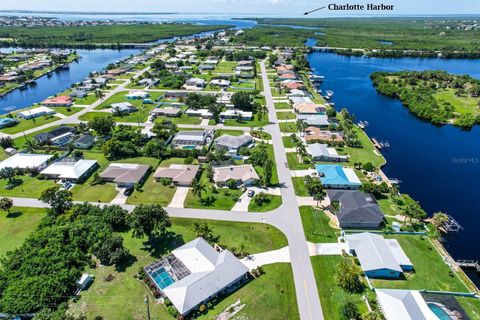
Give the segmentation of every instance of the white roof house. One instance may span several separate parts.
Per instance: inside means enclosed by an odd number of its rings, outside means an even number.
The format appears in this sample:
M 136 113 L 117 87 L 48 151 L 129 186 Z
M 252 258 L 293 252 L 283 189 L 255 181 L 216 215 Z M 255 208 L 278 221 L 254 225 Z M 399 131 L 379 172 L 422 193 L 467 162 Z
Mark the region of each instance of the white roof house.
M 314 161 L 347 161 L 349 157 L 339 155 L 335 149 L 336 148 L 327 147 L 329 146 L 325 144 L 315 143 L 314 144 L 310 144 L 306 147 L 308 152 L 312 157 Z
M 186 314 L 195 309 L 198 305 L 203 303 L 221 291 L 235 283 L 244 277 L 249 269 L 228 250 L 218 252 L 202 238 L 198 238 L 172 251 L 172 254 L 190 271 L 189 275 L 175 282 L 163 289 L 164 294 L 169 298 L 172 303 L 182 315 Z
M 186 115 L 189 116 L 200 117 L 204 119 L 208 119 L 212 117 L 214 115 L 207 109 L 189 109 L 186 111 Z
M 126 95 L 127 99 L 144 99 L 150 96 L 148 92 L 140 91 L 133 91 L 135 92 L 131 92 Z
M 97 164 L 97 160 L 88 160 L 83 159 L 76 161 L 61 161 L 55 162 L 40 172 L 43 175 L 48 176 L 54 178 L 62 179 L 75 180 L 81 178 L 93 169 Z
M 43 106 L 32 109 L 23 111 L 22 111 L 17 114 L 17 116 L 22 118 L 29 119 L 34 118 L 45 115 L 53 114 L 57 113 L 53 109 Z
M 372 277 L 379 277 L 383 278 L 398 277 L 405 270 L 410 270 L 414 267 L 400 246 L 397 240 L 393 239 L 385 239 L 383 236 L 371 233 L 365 232 L 345 236 L 349 251 L 357 256 L 360 262 L 362 268 L 366 275 Z
M 423 298 L 419 291 L 411 290 L 383 289 L 376 289 L 377 299 L 381 309 L 386 319 L 387 320 L 438 320 L 438 317 L 432 312 Z
M 7 167 L 12 168 L 17 168 L 23 170 L 41 170 L 47 165 L 47 161 L 52 157 L 52 155 L 44 154 L 36 154 L 18 153 L 0 162 L 0 170 Z
M 231 83 L 229 80 L 219 79 L 215 79 L 210 81 L 210 85 L 212 86 L 229 87 Z
M 241 118 L 245 120 L 249 120 L 252 119 L 253 115 L 254 114 L 250 111 L 245 111 L 237 109 L 228 109 L 228 110 L 221 112 L 219 115 L 221 119 L 235 119 L 240 115 Z

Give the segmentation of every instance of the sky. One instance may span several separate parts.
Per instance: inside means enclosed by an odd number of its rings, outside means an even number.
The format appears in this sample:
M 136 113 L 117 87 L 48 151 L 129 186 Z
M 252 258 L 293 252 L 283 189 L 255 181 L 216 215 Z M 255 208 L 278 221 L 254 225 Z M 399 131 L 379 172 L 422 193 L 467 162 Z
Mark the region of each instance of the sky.
M 0 0 L 0 10 L 27 10 L 60 11 L 139 12 L 164 12 L 187 13 L 221 13 L 233 15 L 245 14 L 262 16 L 266 15 L 289 16 L 300 16 L 305 12 L 330 3 L 343 4 L 347 3 L 352 4 L 382 3 L 394 5 L 394 11 L 388 12 L 334 12 L 326 10 L 318 11 L 310 17 L 338 16 L 340 15 L 377 14 L 404 15 L 413 14 L 431 15 L 436 14 L 480 14 L 480 0 L 362 0 L 327 1 L 309 0 L 174 0 L 76 0 Z

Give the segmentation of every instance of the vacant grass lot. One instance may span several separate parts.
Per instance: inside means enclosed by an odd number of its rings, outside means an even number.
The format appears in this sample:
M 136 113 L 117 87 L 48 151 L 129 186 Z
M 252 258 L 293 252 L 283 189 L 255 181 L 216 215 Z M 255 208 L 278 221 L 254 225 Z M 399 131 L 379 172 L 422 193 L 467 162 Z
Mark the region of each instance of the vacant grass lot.
M 87 97 L 81 98 L 75 98 L 74 103 L 76 105 L 90 105 L 94 103 L 94 102 L 98 100 L 97 96 L 93 93 L 91 93 L 86 96 Z M 123 83 L 123 82 L 124 81 L 120 82 Z
M 0 213 L 0 258 L 8 251 L 11 251 L 23 243 L 25 239 L 39 224 L 41 220 L 46 214 L 46 209 L 34 208 L 12 207 L 10 216 L 3 212 Z
M 14 126 L 1 129 L 0 131 L 7 134 L 12 134 L 28 130 L 37 127 L 41 126 L 45 124 L 53 122 L 60 119 L 61 118 L 51 115 L 47 116 L 43 116 L 32 119 L 27 120 L 18 118 L 16 119 L 20 122 Z
M 298 131 L 297 126 L 295 122 L 282 122 L 284 123 L 279 123 L 280 131 L 286 133 L 293 133 Z
M 275 209 L 281 206 L 282 202 L 282 197 L 278 195 L 269 195 L 270 201 L 262 204 L 263 205 L 257 205 L 253 199 L 252 200 L 249 204 L 248 211 L 251 212 L 267 212 Z
M 310 196 L 310 195 L 305 185 L 304 181 L 304 177 L 292 177 L 292 181 L 296 196 L 306 197 Z
M 434 247 L 426 237 L 403 235 L 389 236 L 386 238 L 394 238 L 398 240 L 402 248 L 413 264 L 415 271 L 413 274 L 405 273 L 406 279 L 402 280 L 373 280 L 373 286 L 380 288 L 411 289 L 423 289 L 445 291 L 467 292 L 468 290 L 454 273 L 450 273 L 450 269 L 445 263 Z
M 118 192 L 115 188 L 114 184 L 108 183 L 103 184 L 99 184 L 92 186 L 88 183 L 91 181 L 91 177 L 84 183 L 75 185 L 72 189 L 73 198 L 75 201 L 79 201 L 100 202 L 107 203 L 114 199 Z
M 261 127 L 267 125 L 269 121 L 268 116 L 268 114 L 264 114 L 262 118 L 260 119 L 257 113 L 254 113 L 252 120 L 238 122 L 237 120 L 231 119 L 225 120 L 224 123 L 225 126 L 242 127 Z
M 433 95 L 438 101 L 443 100 L 451 103 L 457 113 L 463 114 L 467 113 L 478 114 L 480 109 L 479 110 L 480 97 L 474 98 L 468 95 L 462 96 L 456 96 L 454 89 L 449 88 L 438 92 Z
M 131 265 L 120 271 L 112 267 L 103 266 L 90 271 L 95 277 L 95 281 L 89 289 L 82 292 L 80 300 L 71 303 L 71 310 L 77 312 L 84 310 L 88 318 L 100 315 L 107 319 L 146 319 L 144 296 L 149 293 L 148 289 L 134 278 L 139 269 L 152 262 L 184 243 L 192 240 L 196 237 L 192 230 L 192 224 L 194 220 L 172 218 L 171 237 L 164 241 L 157 240 L 151 245 L 146 238 L 140 239 L 133 238 L 129 233 L 122 234 L 125 240 L 125 245 L 136 259 Z M 249 283 L 223 300 L 203 318 L 212 319 L 229 305 L 239 299 L 247 305 L 239 315 L 244 315 L 256 319 L 298 319 L 291 268 L 289 264 L 277 264 L 265 267 L 265 275 Z M 208 221 L 215 235 L 220 236 L 219 243 L 225 247 L 233 247 L 243 243 L 250 254 L 277 249 L 286 245 L 287 241 L 281 232 L 274 228 L 266 225 L 258 224 L 212 221 Z M 152 319 L 173 319 L 167 312 L 162 304 L 150 303 Z M 110 274 L 115 278 L 108 282 L 103 279 Z
M 337 242 L 337 230 L 332 228 L 329 223 L 330 223 L 330 219 L 323 211 L 307 206 L 300 207 L 300 211 L 303 227 L 307 241 L 318 243 L 333 243 Z
M 294 113 L 290 112 L 277 112 L 276 115 L 278 120 L 287 120 L 296 119 L 296 115 Z
M 171 201 L 175 193 L 176 188 L 171 186 L 164 186 L 161 182 L 155 182 L 152 173 L 146 181 L 141 191 L 135 190 L 132 195 L 128 198 L 127 203 L 130 204 L 160 204 L 163 206 L 167 206 Z
M 377 168 L 379 168 L 385 164 L 386 162 L 385 158 L 378 152 L 369 138 L 364 131 L 355 126 L 354 129 L 357 133 L 362 146 L 362 148 L 342 147 L 336 148 L 339 154 L 342 155 L 348 154 L 350 157 L 348 163 L 353 164 L 359 162 L 363 164 L 369 162 L 370 162 Z
M 294 170 L 304 170 L 309 169 L 313 167 L 313 164 L 310 164 L 300 163 L 298 157 L 297 153 L 288 152 L 290 153 L 286 153 L 289 169 Z
M 8 183 L 6 179 L 0 179 L 0 196 L 9 197 L 37 198 L 39 198 L 41 194 L 44 190 L 48 188 L 57 185 L 51 180 L 40 180 L 35 177 L 31 177 L 27 175 L 20 175 L 15 178 L 21 179 L 23 183 L 10 190 L 5 189 L 5 187 Z
M 275 102 L 275 109 L 292 109 L 292 106 L 288 103 L 281 102 L 277 102 L 276 104 Z M 277 114 L 278 116 L 278 113 Z
M 69 108 L 61 107 L 57 107 L 53 109 L 58 113 L 62 114 L 66 116 L 69 116 L 78 112 L 84 109 L 83 107 L 67 107 Z
M 296 146 L 296 144 L 290 136 L 284 136 L 283 138 L 282 136 L 283 143 L 285 148 L 295 148 Z
M 159 117 L 155 119 L 155 122 L 160 122 L 164 120 L 168 120 L 173 122 L 175 124 L 181 124 L 198 125 L 201 123 L 202 119 L 198 117 L 187 116 L 186 114 L 182 114 L 181 116 L 172 118 L 173 117 Z

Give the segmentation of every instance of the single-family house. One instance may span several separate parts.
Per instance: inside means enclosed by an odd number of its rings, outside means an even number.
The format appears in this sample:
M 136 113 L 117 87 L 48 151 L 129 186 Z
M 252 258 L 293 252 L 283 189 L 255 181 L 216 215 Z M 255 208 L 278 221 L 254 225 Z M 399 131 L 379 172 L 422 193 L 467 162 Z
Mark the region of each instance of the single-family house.
M 298 104 L 294 104 L 293 108 L 297 114 L 308 115 L 325 115 L 326 113 L 326 108 L 325 106 L 313 103 L 302 103 Z M 298 90 L 296 91 L 300 91 L 302 90 Z
M 219 114 L 220 119 L 224 120 L 227 119 L 236 119 L 240 116 L 241 120 L 245 120 L 247 121 L 252 119 L 253 115 L 254 114 L 250 111 L 245 111 L 237 109 L 229 109 L 225 111 L 224 111 Z
M 211 71 L 215 69 L 215 65 L 207 64 L 201 64 L 198 68 L 203 71 Z
M 307 146 L 307 151 L 312 157 L 313 161 L 332 162 L 342 162 L 348 160 L 348 156 L 343 155 L 339 155 L 335 149 L 327 146 L 329 145 L 318 143 L 314 143 Z
M 322 142 L 337 142 L 335 141 L 343 142 L 343 135 L 339 132 L 330 131 L 321 129 L 316 127 L 310 126 L 305 129 L 305 135 L 304 137 L 307 142 L 315 142 L 313 141 Z
M 180 108 L 174 107 L 166 107 L 164 108 L 156 108 L 151 111 L 150 114 L 151 115 L 155 117 L 162 116 L 171 117 L 175 117 L 179 116 L 182 112 Z
M 75 140 L 73 142 L 73 146 L 74 144 L 75 148 L 82 149 L 88 149 L 92 147 L 95 141 L 95 139 L 93 135 L 89 134 L 83 134 Z
M 240 185 L 250 186 L 256 183 L 260 179 L 253 166 L 249 164 L 234 166 L 217 167 L 213 168 L 214 174 L 213 179 L 216 185 L 220 187 L 225 185 L 229 180 L 234 180 Z
M 64 180 L 71 181 L 83 181 L 87 179 L 90 175 L 98 166 L 97 161 L 95 160 L 85 160 L 87 159 L 76 160 L 72 158 L 65 158 L 51 164 L 46 168 L 40 172 L 44 176 L 47 178 Z
M 104 181 L 116 183 L 120 187 L 132 187 L 136 184 L 141 184 L 146 178 L 151 167 L 148 165 L 133 164 L 125 163 L 112 163 L 99 175 Z
M 0 118 L 0 129 L 3 128 L 9 127 L 14 125 L 18 123 L 18 120 L 13 118 L 7 117 L 3 117 L 5 118 Z
M 42 145 L 48 143 L 56 145 L 65 145 L 71 142 L 77 130 L 73 127 L 64 126 L 60 126 L 51 130 L 47 132 L 37 134 L 33 138 L 38 144 Z
M 191 109 L 191 108 L 186 111 L 186 115 L 189 116 L 195 117 L 199 117 L 203 119 L 209 119 L 214 115 L 207 109 Z
M 205 304 L 222 293 L 233 291 L 247 281 L 248 268 L 228 250 L 216 250 L 202 238 L 198 238 L 172 251 L 170 255 L 144 268 L 146 273 L 159 291 L 170 300 L 180 314 L 184 316 L 198 309 L 200 305 Z
M 367 277 L 374 278 L 399 278 L 404 271 L 409 271 L 413 270 L 413 266 L 409 259 L 401 247 L 396 239 L 386 239 L 381 235 L 366 232 L 353 234 L 347 235 L 345 237 L 349 253 L 355 255 L 358 259 L 362 269 Z
M 16 153 L 10 157 L 0 162 L 0 169 L 7 168 L 18 169 L 22 171 L 31 171 L 38 172 L 44 169 L 48 165 L 48 161 L 54 156 L 46 154 L 36 154 L 20 153 Z
M 329 127 L 331 123 L 330 122 L 328 116 L 323 114 L 316 114 L 312 115 L 308 114 L 301 114 L 297 115 L 297 120 L 302 121 L 310 127 L 314 127 L 321 128 L 325 129 Z
M 180 131 L 176 133 L 172 140 L 172 145 L 177 148 L 183 148 L 188 149 L 192 148 L 201 147 L 211 142 L 211 132 L 207 130 L 201 131 Z
M 87 96 L 88 94 L 88 92 L 84 90 L 75 90 L 68 94 L 72 98 L 83 98 Z
M 282 88 L 293 90 L 296 89 L 301 89 L 305 88 L 305 86 L 302 81 L 289 80 L 285 80 L 280 82 L 280 84 Z
M 126 114 L 138 111 L 138 109 L 130 103 L 128 102 L 122 102 L 118 103 L 115 103 L 111 105 L 111 112 L 115 114 Z
M 56 113 L 56 111 L 44 106 L 43 106 L 35 108 L 19 112 L 16 117 L 18 117 L 26 119 L 31 119 L 46 115 L 52 115 Z
M 355 173 L 353 169 L 344 167 L 339 165 L 320 164 L 316 164 L 315 167 L 323 186 L 328 189 L 359 189 L 361 186 L 361 182 Z
M 434 314 L 423 297 L 420 291 L 416 290 L 386 289 L 375 289 L 378 303 L 381 310 L 386 320 L 437 320 L 440 318 Z
M 183 187 L 191 186 L 199 171 L 199 165 L 190 165 L 172 164 L 168 167 L 159 167 L 154 174 L 154 180 L 158 181 L 165 178 L 167 179 L 171 179 L 172 183 L 177 186 L 185 186 Z
M 211 81 L 210 82 L 210 86 L 215 87 L 226 88 L 230 87 L 231 83 L 229 80 L 219 79 L 215 79 Z
M 340 228 L 374 229 L 379 228 L 382 224 L 384 219 L 384 215 L 372 194 L 365 193 L 357 190 L 327 190 L 328 200 L 332 203 L 338 203 L 339 205 L 336 214 L 335 212 Z
M 205 87 L 206 83 L 205 79 L 197 78 L 191 78 L 187 80 L 184 86 L 187 89 L 202 89 Z
M 236 155 L 241 147 L 246 147 L 252 144 L 253 140 L 254 139 L 250 136 L 246 135 L 235 136 L 229 135 L 222 135 L 214 140 L 215 145 L 217 148 L 221 148 L 226 149 L 228 153 Z
M 149 93 L 144 91 L 135 91 L 133 92 L 129 92 L 126 96 L 126 98 L 130 100 L 145 99 L 149 97 Z
M 93 279 L 93 278 L 91 275 L 84 273 L 76 283 L 77 289 L 80 291 L 85 289 L 92 283 Z

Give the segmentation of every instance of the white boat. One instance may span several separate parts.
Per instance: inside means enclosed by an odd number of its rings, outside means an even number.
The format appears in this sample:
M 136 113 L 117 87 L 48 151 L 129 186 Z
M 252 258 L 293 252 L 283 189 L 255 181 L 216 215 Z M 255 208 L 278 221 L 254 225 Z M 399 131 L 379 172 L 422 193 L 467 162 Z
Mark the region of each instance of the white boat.
M 326 90 L 326 94 L 328 97 L 332 97 L 334 94 L 335 93 L 331 90 Z

